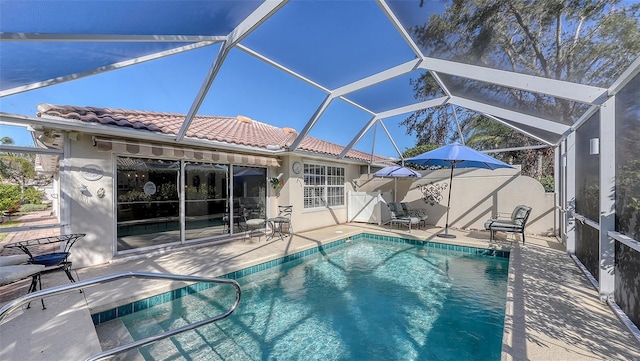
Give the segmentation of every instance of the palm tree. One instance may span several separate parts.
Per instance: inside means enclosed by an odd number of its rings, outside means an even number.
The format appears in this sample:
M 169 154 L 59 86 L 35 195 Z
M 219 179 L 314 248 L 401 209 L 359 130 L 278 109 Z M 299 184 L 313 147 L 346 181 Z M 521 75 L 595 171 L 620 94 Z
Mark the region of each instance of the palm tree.
M 3 145 L 11 145 L 15 144 L 14 140 L 10 137 L 5 136 L 5 137 L 0 138 L 0 144 Z

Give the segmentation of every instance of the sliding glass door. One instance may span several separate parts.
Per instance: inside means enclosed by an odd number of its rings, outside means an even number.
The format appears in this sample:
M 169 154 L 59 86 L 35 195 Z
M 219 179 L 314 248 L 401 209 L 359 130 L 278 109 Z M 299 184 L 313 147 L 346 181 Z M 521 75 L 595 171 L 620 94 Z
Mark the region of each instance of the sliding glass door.
M 228 233 L 229 229 L 225 226 L 226 212 L 228 200 L 228 166 L 202 163 L 185 163 L 185 240 L 197 240 Z
M 247 231 L 247 219 L 266 219 L 266 206 L 267 169 L 263 168 L 193 162 L 122 157 L 117 157 L 116 221 L 117 225 L 117 252 L 125 252 L 138 249 L 191 241 L 204 240 Z
M 179 212 L 180 206 L 178 190 L 180 166 L 180 161 L 173 161 L 118 157 L 117 162 L 117 252 L 140 248 L 180 242 L 180 233 Z

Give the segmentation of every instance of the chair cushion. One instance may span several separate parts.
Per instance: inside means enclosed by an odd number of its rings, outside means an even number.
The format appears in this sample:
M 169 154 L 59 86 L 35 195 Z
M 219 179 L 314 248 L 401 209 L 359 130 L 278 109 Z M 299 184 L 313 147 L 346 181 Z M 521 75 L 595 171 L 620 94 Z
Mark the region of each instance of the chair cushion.
M 527 210 L 526 208 L 522 206 L 517 206 L 512 215 L 512 220 L 520 220 L 525 218 L 527 214 Z
M 46 267 L 42 265 L 14 265 L 12 266 L 4 266 L 0 267 L 0 285 L 9 284 L 31 276 L 42 271 Z
M 0 266 L 19 265 L 27 262 L 29 258 L 30 257 L 26 254 L 19 254 L 21 255 L 0 256 Z
M 523 229 L 521 223 L 509 222 L 494 221 L 489 225 L 489 229 L 498 230 L 511 230 L 515 231 Z

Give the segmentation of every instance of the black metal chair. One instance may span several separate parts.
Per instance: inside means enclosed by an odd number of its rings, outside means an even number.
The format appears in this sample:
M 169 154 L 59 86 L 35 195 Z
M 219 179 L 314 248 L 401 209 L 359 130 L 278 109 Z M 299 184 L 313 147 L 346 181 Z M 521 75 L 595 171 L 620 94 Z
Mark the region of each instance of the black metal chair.
M 45 237 L 22 241 L 6 245 L 5 248 L 16 248 L 21 250 L 29 257 L 28 262 L 32 265 L 38 265 L 42 267 L 39 272 L 33 274 L 29 293 L 42 288 L 41 279 L 42 274 L 59 270 L 64 271 L 70 282 L 76 282 L 71 273 L 72 262 L 69 258 L 72 246 L 79 240 L 83 238 L 86 234 L 82 233 Z M 43 299 L 40 299 L 44 310 L 46 308 Z M 50 252 L 52 247 L 58 248 L 54 252 Z
M 284 241 L 284 234 L 285 236 L 284 227 L 288 228 L 286 234 L 293 235 L 293 228 L 291 223 L 292 205 L 288 205 L 286 206 L 278 206 L 279 210 L 278 216 L 272 218 L 268 218 L 267 221 L 271 226 L 272 233 L 266 238 L 269 240 L 275 237 L 277 232 L 279 238 Z
M 520 233 L 522 236 L 522 242 L 525 243 L 525 229 L 527 221 L 531 212 L 532 208 L 524 205 L 518 205 L 513 211 L 510 218 L 506 219 L 501 219 L 496 217 L 488 220 L 485 223 L 485 229 L 490 231 L 490 241 L 493 242 L 495 232 L 498 231 L 514 233 Z

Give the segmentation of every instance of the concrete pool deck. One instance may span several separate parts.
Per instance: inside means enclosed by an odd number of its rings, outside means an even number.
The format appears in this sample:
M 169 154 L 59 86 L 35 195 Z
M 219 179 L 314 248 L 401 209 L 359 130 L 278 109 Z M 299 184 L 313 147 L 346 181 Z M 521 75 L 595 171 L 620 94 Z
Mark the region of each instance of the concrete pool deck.
M 640 345 L 607 304 L 600 302 L 597 292 L 557 241 L 552 238 L 528 236 L 526 245 L 514 243 L 511 256 L 502 353 L 502 360 L 629 360 L 640 359 Z M 180 286 L 183 283 L 125 279 L 116 282 L 83 289 L 85 293 L 73 292 L 45 298 L 47 309 L 43 311 L 38 300 L 30 308 L 13 311 L 0 328 L 0 360 L 43 360 L 84 359 L 102 351 L 90 314 L 102 311 Z M 242 239 L 213 245 L 193 245 L 181 248 L 160 250 L 142 255 L 118 258 L 110 264 L 74 270 L 80 280 L 129 271 L 156 272 L 214 277 L 365 231 L 404 237 L 485 248 L 489 246 L 488 233 L 477 231 L 450 231 L 459 237 L 452 239 L 436 238 L 441 228 L 406 231 L 364 224 L 346 224 L 298 234 L 288 239 L 265 242 L 265 236 Z M 63 272 L 43 275 L 43 288 L 69 284 Z M 2 304 L 6 303 L 12 294 L 23 295 L 27 286 L 21 288 L 19 293 L 11 292 L 11 285 L 2 287 Z M 494 247 L 511 247 L 511 242 L 498 241 Z

